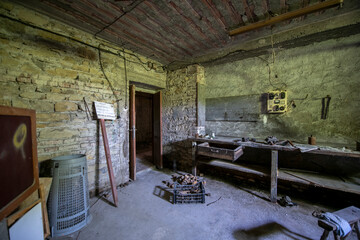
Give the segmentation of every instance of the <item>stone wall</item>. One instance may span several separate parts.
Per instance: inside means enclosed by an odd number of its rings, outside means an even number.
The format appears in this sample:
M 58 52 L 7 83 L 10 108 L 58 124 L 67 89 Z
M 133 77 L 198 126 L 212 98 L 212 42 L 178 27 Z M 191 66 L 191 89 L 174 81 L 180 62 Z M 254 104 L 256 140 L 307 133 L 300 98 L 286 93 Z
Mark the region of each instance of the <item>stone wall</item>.
M 169 72 L 166 81 L 166 88 L 163 93 L 163 141 L 164 165 L 173 169 L 180 169 L 186 171 L 191 171 L 191 142 L 187 139 L 193 136 L 193 130 L 196 125 L 197 127 L 197 103 L 196 99 L 197 95 L 197 82 L 200 83 L 203 81 L 203 68 L 197 65 L 193 65 L 185 68 Z
M 91 35 L 63 24 L 32 11 L 5 1 L 0 1 L 0 13 L 9 17 L 0 17 L 0 104 L 15 107 L 35 109 L 37 118 L 37 138 L 39 163 L 56 156 L 75 153 L 86 154 L 88 163 L 88 174 L 90 191 L 109 187 L 109 180 L 100 129 L 98 121 L 88 117 L 84 103 L 84 97 L 92 113 L 92 101 L 99 101 L 113 104 L 118 116 L 118 120 L 106 122 L 107 131 L 116 182 L 118 184 L 128 181 L 129 174 L 128 114 L 128 98 L 124 74 L 124 62 L 115 47 L 96 39 Z M 166 74 L 147 71 L 140 64 L 127 62 L 128 80 L 150 84 L 159 87 L 164 87 Z M 129 53 L 126 58 L 134 62 L 138 60 Z M 99 57 L 98 46 L 111 52 L 102 52 Z M 145 62 L 150 60 L 139 56 Z M 100 70 L 102 64 L 104 72 Z
M 205 68 L 205 75 L 206 83 L 205 98 L 257 95 L 259 100 L 259 109 L 260 117 L 258 122 L 206 121 L 206 128 L 208 132 L 214 131 L 217 135 L 260 138 L 261 140 L 270 135 L 274 135 L 281 139 L 290 139 L 306 143 L 308 135 L 315 135 L 318 143 L 339 145 L 355 148 L 355 142 L 360 140 L 360 112 L 358 108 L 360 100 L 359 90 L 360 86 L 360 73 L 359 69 L 360 63 L 360 35 L 354 35 L 349 37 L 329 40 L 291 49 L 274 49 L 274 56 L 271 52 L 267 55 Z M 283 114 L 267 114 L 260 108 L 264 102 L 261 97 L 264 93 L 278 89 L 288 90 L 288 111 Z M 328 95 L 331 97 L 327 119 L 321 119 L 322 99 Z M 269 78 L 269 69 L 272 71 Z

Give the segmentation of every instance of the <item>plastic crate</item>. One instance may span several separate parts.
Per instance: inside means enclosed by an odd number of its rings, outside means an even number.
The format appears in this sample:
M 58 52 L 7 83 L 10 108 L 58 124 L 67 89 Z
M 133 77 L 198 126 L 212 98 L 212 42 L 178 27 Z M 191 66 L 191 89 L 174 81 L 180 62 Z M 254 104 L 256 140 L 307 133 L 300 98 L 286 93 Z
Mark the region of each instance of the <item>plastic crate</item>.
M 182 185 L 178 183 L 174 183 L 174 194 L 173 192 L 174 198 L 174 204 L 180 204 L 187 203 L 185 204 L 198 203 L 205 203 L 205 189 L 203 183 L 204 182 L 200 182 L 194 185 Z M 190 192 L 196 189 L 200 190 L 199 191 L 199 192 L 194 193 Z M 183 192 L 188 192 L 186 191 L 190 191 L 189 193 L 185 193 Z

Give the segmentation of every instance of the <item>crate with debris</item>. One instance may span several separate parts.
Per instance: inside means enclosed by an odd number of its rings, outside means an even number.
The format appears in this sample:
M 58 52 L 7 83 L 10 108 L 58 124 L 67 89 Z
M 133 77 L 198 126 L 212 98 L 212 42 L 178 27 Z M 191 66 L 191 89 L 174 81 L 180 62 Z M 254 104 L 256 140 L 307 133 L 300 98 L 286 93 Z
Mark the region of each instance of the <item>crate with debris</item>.
M 180 204 L 201 203 L 205 203 L 205 191 L 204 182 L 200 181 L 195 184 L 189 185 L 183 185 L 176 182 L 174 184 L 174 192 L 173 190 L 174 199 L 173 203 L 176 204 Z

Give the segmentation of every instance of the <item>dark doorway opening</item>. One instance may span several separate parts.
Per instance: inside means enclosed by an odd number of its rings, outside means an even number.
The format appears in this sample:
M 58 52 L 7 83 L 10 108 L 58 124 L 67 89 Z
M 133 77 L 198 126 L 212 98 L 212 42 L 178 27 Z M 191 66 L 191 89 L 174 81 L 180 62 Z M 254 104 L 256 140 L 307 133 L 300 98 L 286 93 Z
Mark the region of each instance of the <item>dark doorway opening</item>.
M 139 172 L 145 170 L 154 166 L 153 157 L 153 124 L 154 126 L 153 117 L 153 94 L 146 93 L 142 92 L 136 92 L 135 97 L 136 121 L 136 172 Z

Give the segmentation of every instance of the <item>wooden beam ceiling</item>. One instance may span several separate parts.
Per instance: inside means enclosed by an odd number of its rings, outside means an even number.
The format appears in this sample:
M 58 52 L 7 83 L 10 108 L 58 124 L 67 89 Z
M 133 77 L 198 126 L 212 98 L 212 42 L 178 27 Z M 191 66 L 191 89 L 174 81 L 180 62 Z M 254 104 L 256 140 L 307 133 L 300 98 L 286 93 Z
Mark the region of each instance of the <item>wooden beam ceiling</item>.
M 306 6 L 310 0 L 293 0 L 289 6 L 289 0 L 144 0 L 128 1 L 104 0 L 13 0 L 16 2 L 73 26 L 86 31 L 97 37 L 103 38 L 115 44 L 156 60 L 165 65 L 176 62 L 190 62 L 214 52 L 226 52 L 234 46 L 257 37 L 268 29 L 254 31 L 255 27 L 270 25 L 319 10 L 317 6 L 325 6 L 330 2 L 339 4 L 343 0 L 330 0 Z M 312 14 L 311 19 L 297 19 L 279 24 L 278 28 L 286 28 L 297 25 L 301 20 L 306 24 L 324 16 Z M 327 17 L 360 8 L 358 0 L 346 0 L 345 9 L 330 12 Z M 252 33 L 242 33 L 250 31 Z

